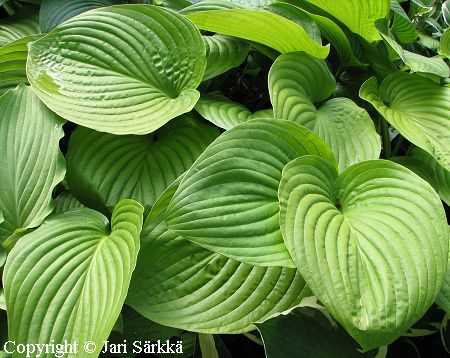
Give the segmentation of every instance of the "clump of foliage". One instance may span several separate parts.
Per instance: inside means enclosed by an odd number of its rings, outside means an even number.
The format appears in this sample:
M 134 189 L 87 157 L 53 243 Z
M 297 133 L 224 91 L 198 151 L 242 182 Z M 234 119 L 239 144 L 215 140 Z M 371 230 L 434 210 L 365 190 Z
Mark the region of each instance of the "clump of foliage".
M 208 0 L 192 3 L 186 0 L 134 1 L 104 0 L 0 1 L 0 262 L 2 269 L 1 342 L 31 343 L 94 342 L 96 347 L 89 356 L 112 356 L 115 351 L 102 352 L 102 344 L 162 339 L 183 340 L 185 357 L 265 356 L 270 357 L 441 357 L 448 353 L 447 320 L 450 312 L 449 233 L 447 214 L 450 197 L 450 1 L 426 0 Z M 82 349 L 73 356 L 84 357 Z

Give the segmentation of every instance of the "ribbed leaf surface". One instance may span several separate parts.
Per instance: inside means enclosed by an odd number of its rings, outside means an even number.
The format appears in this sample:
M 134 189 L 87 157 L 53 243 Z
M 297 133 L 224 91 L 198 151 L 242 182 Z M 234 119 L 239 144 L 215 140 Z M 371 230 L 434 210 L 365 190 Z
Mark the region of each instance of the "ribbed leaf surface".
M 450 29 L 447 29 L 442 36 L 440 40 L 439 51 L 439 53 L 443 56 L 448 57 L 446 58 L 450 59 Z
M 51 218 L 38 229 L 20 240 L 9 254 L 3 277 L 8 316 L 8 328 L 9 338 L 19 343 L 47 343 L 78 342 L 80 350 L 76 357 L 84 357 L 97 356 L 115 323 L 125 299 L 139 249 L 139 235 L 141 230 L 143 208 L 137 203 L 131 200 L 124 200 L 119 203 L 114 211 L 110 229 L 108 221 L 104 216 L 90 209 L 81 209 L 68 212 Z M 97 345 L 96 351 L 91 355 L 83 351 L 83 342 L 92 341 Z M 51 358 L 53 354 L 45 354 L 41 356 Z M 15 357 L 22 357 L 16 353 Z
M 361 97 L 372 104 L 384 118 L 406 138 L 417 146 L 428 152 L 446 169 L 450 171 L 450 88 L 442 86 L 431 80 L 419 75 L 399 72 L 389 75 L 380 86 L 375 78 L 368 79 L 361 88 L 360 93 Z
M 347 98 L 336 98 L 329 100 L 319 107 L 316 107 L 316 103 L 322 103 L 335 91 L 336 83 L 325 62 L 314 58 L 306 54 L 299 52 L 281 55 L 272 66 L 269 73 L 269 90 L 272 103 L 274 109 L 275 117 L 288 119 L 303 125 L 317 134 L 329 145 L 338 161 L 341 171 L 350 165 L 361 161 L 378 158 L 381 150 L 380 138 L 369 115 L 364 109 L 359 107 L 351 100 Z
M 307 156 L 293 161 L 285 167 L 280 185 L 281 225 L 286 244 L 299 270 L 314 293 L 327 309 L 366 350 L 390 343 L 403 333 L 422 316 L 434 301 L 441 287 L 447 267 L 449 238 L 445 212 L 438 196 L 429 184 L 409 170 L 393 162 L 381 160 L 368 161 L 354 165 L 339 176 L 335 167 L 325 160 L 316 156 Z
M 85 206 L 79 202 L 72 194 L 70 191 L 66 191 L 61 193 L 55 198 L 54 203 L 55 208 L 54 209 L 53 214 L 60 214 L 66 212 L 70 210 L 83 208 Z
M 7 44 L 15 41 L 27 36 L 35 35 L 41 33 L 39 25 L 35 16 L 29 17 L 13 17 L 0 20 L 0 47 L 7 45 Z
M 254 322 L 262 321 L 275 314 L 289 309 L 298 304 L 305 295 L 310 295 L 310 291 L 305 285 L 304 281 L 295 269 L 275 267 L 265 268 L 244 264 L 209 251 L 169 232 L 165 223 L 166 208 L 176 188 L 176 184 L 166 191 L 156 203 L 145 222 L 142 235 L 142 247 L 127 299 L 127 303 L 143 315 L 159 323 L 192 331 L 207 333 L 238 333 L 255 329 Z
M 205 45 L 197 28 L 185 18 L 170 10 L 148 5 L 120 5 L 90 11 L 73 18 L 57 27 L 46 36 L 31 45 L 26 72 L 34 89 L 47 106 L 65 119 L 99 131 L 117 134 L 146 134 L 154 131 L 172 119 L 192 109 L 199 97 L 196 88 L 202 80 L 206 64 Z
M 397 39 L 400 43 L 405 44 L 411 43 L 417 40 L 419 34 L 418 33 L 415 26 L 410 19 L 400 4 L 397 0 L 390 0 L 391 4 L 391 10 L 393 14 L 391 29 Z
M 105 133 L 99 133 L 83 127 L 77 128 L 71 138 L 67 157 L 68 165 L 67 182 L 76 197 L 89 206 L 103 210 L 112 207 L 122 198 L 131 198 L 137 200 L 147 207 L 151 207 L 156 199 L 165 189 L 172 182 L 192 165 L 195 160 L 204 150 L 219 134 L 218 130 L 212 127 L 201 123 L 188 116 L 183 116 L 166 125 L 154 134 L 145 136 L 117 136 Z
M 17 230 L 37 227 L 53 211 L 52 192 L 55 186 L 64 179 L 65 165 L 63 157 L 59 149 L 59 140 L 63 136 L 62 121 L 45 107 L 27 86 L 20 86 L 17 88 L 9 91 L 0 97 L 0 210 L 3 214 L 5 220 L 0 226 L 0 240 L 3 240 Z
M 183 178 L 180 185 L 169 206 L 167 220 L 170 230 L 206 248 L 243 262 L 265 266 L 294 266 L 284 245 L 279 228 L 279 214 L 277 192 L 282 169 L 288 162 L 297 157 L 308 154 L 318 154 L 333 161 L 333 156 L 326 145 L 315 135 L 307 129 L 290 121 L 271 119 L 250 121 L 235 127 L 224 133 L 206 149 Z

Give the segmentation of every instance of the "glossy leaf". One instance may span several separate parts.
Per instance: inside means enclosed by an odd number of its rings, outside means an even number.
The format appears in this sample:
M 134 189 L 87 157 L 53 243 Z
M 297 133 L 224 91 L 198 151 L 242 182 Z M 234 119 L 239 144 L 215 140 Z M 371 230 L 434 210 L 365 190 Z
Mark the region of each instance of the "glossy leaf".
M 205 42 L 206 48 L 207 64 L 203 80 L 210 79 L 224 73 L 233 68 L 240 66 L 245 60 L 249 51 L 249 45 L 243 41 L 235 38 L 218 35 L 212 36 L 204 36 L 203 38 Z
M 31 45 L 27 67 L 28 78 L 35 92 L 49 108 L 67 120 L 99 131 L 117 134 L 146 134 L 154 131 L 172 119 L 192 109 L 200 95 L 195 89 L 202 80 L 206 64 L 205 47 L 199 31 L 190 21 L 172 11 L 149 5 L 118 5 L 84 13 L 60 25 L 44 37 Z
M 144 316 L 162 324 L 192 331 L 207 333 L 237 333 L 249 331 L 255 328 L 254 322 L 263 321 L 271 316 L 289 309 L 300 303 L 302 298 L 311 293 L 295 269 L 275 267 L 265 268 L 244 264 L 209 251 L 188 241 L 168 230 L 165 222 L 167 206 L 177 187 L 176 183 L 163 194 L 152 209 L 145 221 L 142 234 L 142 247 L 127 299 L 127 303 Z
M 189 13 L 187 17 L 201 29 L 215 32 L 226 35 L 233 36 L 256 42 L 272 48 L 282 53 L 297 51 L 301 50 L 319 58 L 327 58 L 329 51 L 329 47 L 320 44 L 311 39 L 303 28 L 294 22 L 283 17 L 267 11 L 260 10 L 238 9 L 229 9 L 227 10 L 212 10 Z
M 104 216 L 90 209 L 82 209 L 71 211 L 51 218 L 35 231 L 20 239 L 9 255 L 3 276 L 7 309 L 9 317 L 8 322 L 9 338 L 19 343 L 52 343 L 77 342 L 80 348 L 84 342 L 91 341 L 97 345 L 93 356 L 97 356 L 114 325 L 126 296 L 131 276 L 134 269 L 139 249 L 139 235 L 141 230 L 143 208 L 137 203 L 131 200 L 124 200 L 117 205 L 112 216 L 111 227 Z M 88 356 L 82 353 L 77 356 Z
M 408 140 L 429 153 L 446 169 L 450 171 L 450 118 L 448 114 L 450 110 L 450 88 L 438 84 L 431 80 L 416 74 L 408 74 L 399 72 L 389 75 L 380 86 L 375 78 L 368 79 L 360 89 L 360 97 L 372 104 L 383 117 Z
M 146 136 L 117 136 L 105 133 L 96 132 L 86 128 L 79 127 L 72 135 L 67 156 L 68 166 L 67 181 L 70 188 L 77 198 L 87 205 L 103 211 L 113 207 L 120 199 L 127 198 L 135 199 L 147 207 L 151 207 L 159 195 L 178 177 L 187 170 L 204 150 L 219 134 L 217 129 L 201 123 L 188 116 L 183 116 L 166 125 L 157 132 Z
M 279 191 L 281 210 L 281 225 L 286 244 L 299 270 L 313 292 L 329 311 L 365 350 L 389 344 L 401 335 L 424 314 L 434 301 L 441 287 L 447 267 L 449 238 L 445 212 L 438 196 L 429 184 L 409 170 L 393 162 L 382 160 L 368 161 L 354 165 L 339 176 L 335 167 L 325 160 L 316 156 L 305 156 L 289 163 L 284 169 Z
M 206 248 L 243 262 L 265 266 L 294 266 L 284 245 L 279 228 L 279 214 L 277 192 L 282 169 L 291 159 L 308 154 L 317 154 L 334 161 L 333 156 L 326 145 L 313 133 L 298 124 L 289 121 L 274 119 L 248 121 L 225 132 L 204 151 L 183 178 L 180 185 L 169 206 L 167 220 L 170 230 Z
M 318 60 L 301 52 L 282 55 L 273 64 L 269 73 L 269 90 L 272 103 L 274 109 L 275 117 L 288 119 L 303 125 L 317 134 L 329 145 L 338 161 L 340 170 L 343 170 L 350 165 L 361 161 L 378 158 L 381 150 L 380 138 L 370 117 L 364 109 L 359 107 L 351 100 L 347 98 L 334 98 L 323 103 L 335 90 L 336 86 L 335 80 L 324 61 Z
M 52 197 L 52 191 L 59 182 L 63 180 L 65 172 L 65 165 L 63 157 L 59 149 L 59 140 L 63 136 L 62 121 L 45 107 L 33 93 L 29 87 L 23 85 L 0 96 L 0 210 L 3 214 L 5 220 L 0 226 L 0 240 L 4 240 L 17 230 L 21 231 L 39 226 L 42 222 L 53 210 Z

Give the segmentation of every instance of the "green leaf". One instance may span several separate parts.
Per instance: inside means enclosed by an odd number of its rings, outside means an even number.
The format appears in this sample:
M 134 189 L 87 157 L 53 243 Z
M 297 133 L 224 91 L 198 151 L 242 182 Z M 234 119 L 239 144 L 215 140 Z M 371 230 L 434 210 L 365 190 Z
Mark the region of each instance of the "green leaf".
M 212 36 L 202 36 L 205 42 L 206 48 L 207 64 L 203 80 L 210 79 L 224 73 L 233 68 L 240 66 L 245 60 L 249 51 L 249 45 L 243 41 L 230 37 L 218 35 Z
M 274 118 L 274 116 L 273 109 L 262 109 L 264 110 L 259 110 L 253 113 L 250 117 L 250 119 L 263 119 Z
M 204 151 L 183 178 L 180 185 L 169 206 L 167 220 L 170 230 L 208 249 L 243 262 L 264 266 L 279 266 L 294 267 L 284 244 L 279 228 L 279 214 L 277 192 L 282 170 L 285 164 L 297 157 L 308 154 L 317 154 L 334 161 L 333 156 L 326 145 L 313 133 L 296 123 L 277 119 L 250 120 L 225 132 Z
M 414 24 L 412 22 L 400 4 L 397 0 L 390 0 L 391 4 L 391 10 L 393 14 L 391 29 L 395 36 L 398 41 L 402 44 L 407 44 L 412 43 L 416 41 L 419 35 Z
M 378 158 L 381 150 L 381 142 L 371 118 L 365 110 L 359 107 L 351 100 L 347 98 L 335 98 L 322 103 L 333 94 L 336 88 L 336 82 L 325 62 L 314 58 L 306 54 L 300 52 L 281 55 L 272 66 L 269 73 L 269 91 L 276 118 L 282 118 L 297 122 L 313 131 L 329 145 L 338 161 L 340 170 L 343 170 L 350 165 L 361 161 Z
M 133 200 L 123 200 L 115 208 L 110 226 L 106 217 L 90 209 L 82 209 L 71 211 L 51 218 L 38 229 L 20 239 L 9 255 L 3 276 L 8 317 L 8 326 L 9 338 L 17 343 L 48 343 L 77 342 L 80 348 L 84 342 L 91 341 L 96 343 L 97 349 L 91 356 L 98 355 L 117 319 L 125 299 L 139 249 L 139 235 L 141 230 L 143 207 Z M 77 356 L 88 356 L 80 352 Z
M 322 9 L 343 23 L 353 32 L 361 36 L 368 41 L 371 42 L 381 39 L 375 25 L 376 20 L 387 17 L 390 9 L 390 0 L 338 0 L 309 0 L 310 3 Z
M 261 334 L 264 344 L 266 358 L 283 358 L 290 357 L 313 358 L 337 358 L 341 357 L 350 358 L 361 358 L 365 356 L 358 352 L 354 341 L 341 329 L 332 325 L 330 321 L 318 310 L 307 307 L 302 307 L 294 310 L 287 315 L 280 315 L 261 324 L 257 324 L 258 329 Z
M 3 214 L 5 220 L 0 226 L 0 240 L 4 240 L 17 230 L 23 230 L 37 227 L 53 211 L 52 196 L 52 191 L 59 182 L 63 180 L 65 172 L 65 166 L 64 159 L 59 149 L 59 140 L 64 134 L 62 128 L 63 122 L 45 107 L 27 86 L 22 85 L 13 90 L 10 90 L 0 97 L 0 210 Z
M 12 42 L 0 48 L 0 95 L 4 93 L 6 90 L 14 88 L 21 83 L 28 83 L 26 72 L 26 64 L 28 52 L 28 44 L 32 41 L 36 40 L 38 36 L 28 36 Z
M 71 19 L 57 27 L 46 36 L 31 45 L 27 66 L 27 74 L 34 91 L 49 108 L 67 120 L 99 131 L 117 134 L 146 134 L 154 131 L 172 119 L 191 110 L 199 98 L 196 88 L 202 80 L 206 64 L 205 47 L 198 29 L 184 17 L 170 10 L 148 5 L 118 5 L 90 11 Z
M 199 343 L 202 355 L 203 358 L 219 358 L 219 354 L 217 350 L 213 335 L 209 334 L 200 334 L 198 335 L 199 339 Z
M 408 168 L 424 179 L 429 182 L 445 203 L 450 206 L 450 171 L 446 170 L 436 162 L 436 161 L 430 154 L 416 147 L 410 151 L 407 156 L 391 158 L 396 162 Z
M 450 313 L 450 263 L 448 266 L 448 270 L 445 276 L 445 278 L 438 296 L 437 295 L 436 302 L 437 304 L 448 313 Z M 448 228 L 449 234 L 449 238 L 450 236 L 450 225 Z M 449 253 L 449 264 L 450 262 L 450 251 Z
M 38 34 L 41 32 L 39 26 L 37 22 L 36 16 L 29 16 L 25 17 L 21 16 L 16 16 L 9 18 L 0 20 L 0 48 L 8 44 L 25 37 Z
M 71 210 L 83 208 L 85 206 L 84 205 L 80 203 L 76 197 L 69 191 L 65 191 L 65 192 L 60 193 L 53 202 L 55 207 L 53 213 L 54 214 L 59 214 L 64 213 Z
M 218 130 L 212 127 L 201 123 L 187 115 L 176 119 L 153 134 L 145 136 L 117 136 L 106 133 L 102 133 L 81 127 L 77 128 L 71 138 L 67 158 L 68 165 L 67 180 L 68 185 L 76 197 L 88 206 L 107 212 L 112 207 L 122 198 L 131 198 L 137 200 L 146 207 L 151 207 L 158 196 L 164 191 L 167 186 L 188 169 L 203 151 L 219 134 Z
M 187 17 L 197 25 L 201 29 L 215 32 L 226 35 L 238 37 L 268 46 L 282 53 L 297 51 L 301 50 L 319 58 L 327 58 L 329 51 L 329 46 L 322 46 L 309 37 L 306 31 L 300 26 L 292 21 L 280 16 L 267 11 L 260 10 L 238 9 L 230 9 L 226 10 L 212 10 L 189 13 Z
M 204 118 L 220 128 L 227 130 L 240 124 L 245 122 L 250 119 L 251 113 L 247 108 L 239 103 L 232 101 L 220 94 L 212 94 L 208 95 L 202 95 L 197 103 L 195 107 L 196 111 Z
M 304 281 L 295 269 L 276 267 L 264 268 L 241 263 L 205 249 L 186 240 L 167 230 L 166 219 L 166 208 L 179 184 L 175 183 L 164 192 L 152 209 L 145 221 L 141 238 L 142 247 L 127 299 L 127 303 L 145 317 L 165 325 L 203 333 L 241 333 L 255 329 L 254 322 L 263 321 L 272 316 L 292 308 L 299 304 L 302 298 L 311 294 Z
M 263 7 L 272 3 L 276 1 L 277 0 L 228 0 L 232 3 L 246 8 L 263 8 Z
M 181 10 L 180 13 L 186 15 L 190 13 L 203 11 L 218 10 L 230 9 L 243 8 L 238 5 L 227 0 L 202 0 L 191 5 Z
M 441 57 L 437 56 L 429 58 L 416 53 L 405 50 L 393 39 L 387 35 L 381 33 L 382 37 L 386 42 L 396 53 L 405 64 L 410 68 L 411 72 L 417 72 L 430 73 L 442 77 L 446 78 L 450 76 L 450 68 Z
M 439 51 L 439 53 L 443 56 L 448 57 L 446 58 L 450 59 L 450 28 L 445 31 L 440 40 Z
M 360 90 L 360 97 L 371 103 L 384 118 L 408 140 L 429 153 L 446 169 L 450 171 L 450 118 L 448 114 L 450 110 L 450 88 L 440 85 L 429 79 L 419 75 L 399 72 L 389 75 L 379 87 L 376 77 L 371 78 L 364 83 Z
M 281 211 L 281 227 L 286 244 L 300 272 L 315 295 L 363 348 L 367 350 L 391 343 L 402 334 L 423 315 L 434 301 L 441 287 L 447 267 L 449 236 L 444 208 L 438 196 L 429 184 L 411 171 L 391 161 L 376 160 L 355 164 L 339 176 L 335 167 L 325 160 L 316 156 L 306 156 L 290 162 L 284 169 L 279 192 Z
M 43 0 L 40 7 L 39 18 L 39 23 L 43 32 L 48 32 L 58 25 L 71 18 L 89 10 L 112 5 L 125 1 L 115 0 Z

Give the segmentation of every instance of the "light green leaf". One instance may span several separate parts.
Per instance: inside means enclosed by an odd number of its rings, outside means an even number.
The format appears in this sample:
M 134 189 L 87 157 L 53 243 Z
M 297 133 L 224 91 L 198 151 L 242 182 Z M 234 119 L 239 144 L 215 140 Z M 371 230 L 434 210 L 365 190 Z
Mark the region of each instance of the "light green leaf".
M 207 64 L 203 80 L 210 79 L 224 73 L 233 68 L 240 66 L 245 60 L 248 54 L 250 46 L 245 42 L 235 38 L 218 35 L 212 36 L 202 36 L 205 42 L 206 48 Z
M 168 185 L 188 169 L 208 145 L 219 135 L 219 131 L 212 127 L 201 123 L 186 115 L 176 119 L 153 134 L 145 136 L 117 136 L 106 133 L 101 133 L 80 127 L 76 129 L 71 138 L 67 158 L 68 165 L 67 182 L 69 187 L 77 198 L 87 205 L 106 212 L 122 198 L 131 198 L 137 200 L 146 207 L 151 207 L 156 199 Z
M 148 5 L 118 5 L 90 11 L 77 16 L 60 25 L 46 36 L 31 45 L 27 66 L 28 78 L 35 92 L 48 107 L 65 119 L 96 130 L 116 134 L 146 134 L 154 131 L 172 119 L 191 110 L 200 96 L 196 88 L 202 80 L 206 64 L 205 46 L 198 29 L 184 17 L 170 10 Z
M 218 10 L 230 9 L 243 8 L 236 4 L 226 0 L 202 0 L 191 5 L 181 10 L 180 13 L 186 15 L 190 13 L 203 11 Z
M 281 266 L 292 267 L 293 263 L 284 245 L 279 228 L 279 214 L 277 192 L 282 169 L 288 162 L 297 157 L 308 154 L 317 154 L 334 161 L 333 156 L 326 145 L 313 133 L 307 129 L 293 122 L 275 119 L 260 119 L 246 122 L 225 132 L 203 152 L 184 177 L 169 206 L 167 220 L 170 230 L 206 248 L 243 262 L 264 266 Z
M 210 334 L 199 334 L 199 343 L 202 355 L 203 358 L 219 358 L 219 354 L 216 347 L 214 339 L 214 336 Z
M 89 10 L 112 5 L 126 1 L 116 0 L 43 0 L 41 3 L 39 15 L 39 23 L 43 32 L 48 32 L 58 25 L 73 17 Z
M 37 227 L 53 211 L 52 196 L 52 191 L 59 182 L 63 180 L 65 172 L 65 166 L 64 159 L 59 149 L 59 141 L 63 136 L 62 121 L 45 107 L 27 86 L 22 85 L 13 90 L 10 90 L 0 97 L 0 212 L 3 212 L 5 221 L 0 226 L 0 241 L 17 231 Z
M 443 56 L 448 57 L 446 58 L 450 59 L 450 28 L 445 31 L 440 40 L 439 51 L 439 53 Z
M 417 72 L 430 73 L 442 77 L 446 78 L 450 76 L 450 69 L 449 67 L 442 58 L 438 56 L 429 58 L 416 53 L 405 50 L 393 39 L 387 35 L 381 33 L 382 37 L 386 42 L 396 53 L 405 64 L 410 68 L 411 72 Z
M 143 207 L 133 200 L 123 200 L 115 207 L 110 226 L 106 217 L 90 209 L 82 209 L 71 211 L 51 218 L 38 229 L 19 240 L 9 255 L 3 276 L 8 317 L 8 326 L 9 338 L 17 343 L 48 343 L 77 342 L 80 348 L 84 342 L 91 341 L 96 342 L 97 350 L 91 355 L 81 350 L 76 356 L 81 357 L 97 356 L 117 319 L 125 299 L 139 249 L 139 235 L 141 230 Z M 50 358 L 53 354 L 46 354 L 41 356 Z M 17 352 L 15 357 L 22 357 Z
M 64 213 L 71 210 L 83 208 L 85 206 L 79 202 L 77 198 L 73 196 L 73 194 L 69 191 L 65 191 L 61 193 L 60 193 L 53 202 L 55 207 L 53 213 L 54 214 L 59 214 Z
M 28 36 L 12 42 L 0 48 L 0 95 L 9 89 L 14 88 L 21 83 L 28 83 L 26 72 L 26 63 L 28 52 L 28 43 L 37 39 L 37 36 Z
M 250 119 L 263 119 L 274 118 L 274 116 L 273 109 L 262 109 L 264 110 L 259 110 L 253 113 L 250 117 Z
M 212 10 L 189 13 L 187 17 L 197 25 L 201 29 L 215 32 L 226 35 L 238 37 L 268 46 L 282 53 L 297 51 L 301 50 L 319 58 L 327 58 L 329 51 L 329 46 L 322 46 L 309 37 L 306 31 L 300 26 L 292 21 L 280 16 L 267 11 L 260 10 L 238 9 L 230 9 L 226 10 Z
M 246 8 L 261 8 L 272 3 L 276 1 L 277 0 L 229 0 L 230 2 L 234 4 L 239 5 Z
M 300 272 L 315 295 L 363 348 L 367 350 L 391 343 L 402 334 L 425 313 L 434 301 L 441 287 L 447 267 L 449 238 L 445 211 L 438 196 L 429 184 L 411 171 L 391 161 L 376 160 L 355 164 L 339 176 L 335 167 L 325 160 L 316 156 L 305 156 L 291 162 L 285 167 L 280 185 L 281 227 L 286 244 Z
M 4 46 L 10 43 L 25 37 L 38 34 L 41 32 L 38 24 L 36 16 L 29 16 L 25 17 L 21 16 L 15 16 L 10 18 L 0 20 L 0 47 Z
M 395 36 L 398 41 L 403 44 L 407 44 L 412 43 L 416 41 L 419 35 L 414 24 L 413 24 L 405 11 L 397 0 L 390 0 L 391 4 L 391 10 L 393 14 L 391 29 Z
M 371 118 L 365 110 L 359 107 L 351 100 L 347 98 L 334 98 L 322 103 L 333 94 L 336 87 L 336 82 L 325 62 L 314 58 L 306 54 L 299 52 L 281 55 L 272 66 L 269 73 L 269 91 L 276 118 L 284 118 L 299 123 L 316 133 L 329 145 L 338 161 L 340 170 L 343 170 L 350 165 L 361 161 L 378 158 L 381 150 L 381 142 Z M 321 102 L 322 106 L 317 106 Z
M 182 238 L 167 230 L 165 220 L 167 207 L 178 185 L 174 183 L 158 200 L 145 221 L 141 238 L 142 247 L 127 299 L 127 303 L 144 316 L 159 323 L 187 330 L 205 333 L 236 333 L 247 332 L 255 329 L 254 322 L 261 321 L 292 308 L 299 304 L 302 298 L 311 294 L 304 281 L 295 269 L 275 267 L 264 268 L 241 263 L 209 251 Z
M 399 72 L 389 75 L 380 86 L 374 77 L 366 81 L 360 89 L 360 97 L 371 103 L 384 118 L 407 139 L 433 156 L 445 169 L 450 170 L 450 88 L 438 84 L 431 80 L 419 75 Z
M 430 183 L 445 203 L 450 206 L 450 172 L 439 165 L 431 155 L 419 148 L 416 147 L 409 152 L 407 156 L 391 158 L 396 162 L 404 166 L 405 166 Z
M 195 107 L 196 110 L 201 116 L 215 125 L 226 130 L 230 129 L 237 125 L 245 122 L 250 119 L 251 113 L 246 107 L 239 103 L 232 101 L 220 94 L 211 94 L 209 95 L 202 95 L 197 103 Z
M 261 324 L 257 324 L 258 329 L 263 339 L 266 358 L 285 358 L 290 357 L 313 358 L 361 358 L 365 356 L 357 351 L 356 343 L 340 328 L 332 325 L 330 321 L 318 310 L 307 307 L 301 308 L 297 308 L 287 315 L 280 315 Z
M 448 270 L 445 276 L 444 281 L 442 285 L 441 290 L 438 295 L 436 299 L 436 303 L 443 309 L 448 313 L 450 313 L 450 251 L 449 253 L 449 261 Z M 450 239 L 450 225 L 448 228 L 449 236 Z
M 353 32 L 360 35 L 368 41 L 372 42 L 380 39 L 377 29 L 375 25 L 376 20 L 387 17 L 390 9 L 390 0 L 338 0 L 309 0 L 309 2 L 325 11 L 343 23 Z

